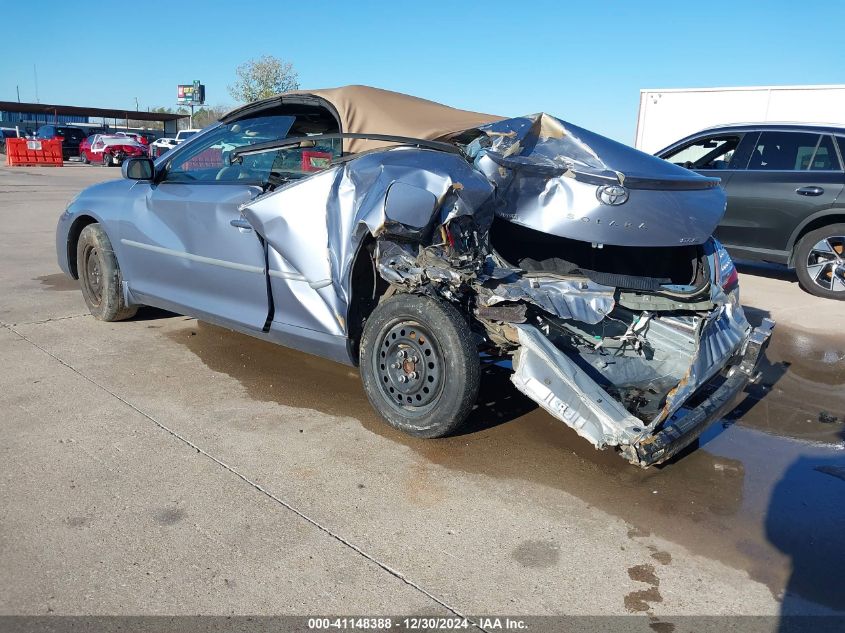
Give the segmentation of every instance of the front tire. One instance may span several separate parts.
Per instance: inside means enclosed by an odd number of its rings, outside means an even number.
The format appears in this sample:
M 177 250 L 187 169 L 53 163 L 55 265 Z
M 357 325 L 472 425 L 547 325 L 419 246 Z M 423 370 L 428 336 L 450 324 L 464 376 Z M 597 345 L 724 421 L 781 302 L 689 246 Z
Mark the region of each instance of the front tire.
M 480 363 L 477 349 L 467 323 L 453 306 L 429 297 L 406 294 L 399 294 L 388 299 L 376 307 L 365 324 L 360 347 L 360 371 L 365 391 L 372 406 L 392 426 L 416 437 L 433 438 L 452 434 L 465 420 L 477 398 L 480 379 Z
M 810 232 L 802 237 L 796 248 L 794 261 L 799 282 L 803 289 L 813 295 L 832 299 L 845 300 L 845 224 L 832 224 Z
M 122 289 L 122 278 L 119 266 L 108 237 L 98 222 L 87 225 L 82 231 L 77 244 L 77 269 L 83 296 L 91 314 L 96 318 L 103 321 L 117 321 L 130 318 L 136 314 L 137 306 L 126 306 Z

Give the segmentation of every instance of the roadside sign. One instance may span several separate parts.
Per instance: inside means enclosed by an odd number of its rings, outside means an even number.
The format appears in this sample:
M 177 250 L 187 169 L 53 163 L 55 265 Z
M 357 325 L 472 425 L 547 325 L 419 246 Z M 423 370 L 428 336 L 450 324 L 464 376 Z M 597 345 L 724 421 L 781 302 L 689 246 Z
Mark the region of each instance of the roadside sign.
M 203 105 L 205 102 L 205 86 L 198 81 L 200 80 L 196 80 L 191 84 L 183 84 L 177 85 L 177 104 L 182 105 Z

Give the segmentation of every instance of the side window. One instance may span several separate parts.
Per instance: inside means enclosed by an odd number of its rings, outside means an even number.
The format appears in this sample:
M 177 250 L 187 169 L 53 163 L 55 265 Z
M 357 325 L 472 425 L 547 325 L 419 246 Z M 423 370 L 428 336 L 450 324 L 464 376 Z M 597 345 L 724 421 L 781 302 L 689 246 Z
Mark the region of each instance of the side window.
M 828 135 L 823 135 L 809 166 L 809 170 L 828 171 L 837 171 L 841 169 L 839 159 L 833 143 L 833 139 Z
M 772 132 L 762 132 L 753 151 L 748 167 L 749 170 L 805 170 L 809 168 L 820 139 L 819 134 L 807 133 L 770 131 Z
M 739 136 L 730 135 L 724 136 L 709 137 L 698 140 L 664 157 L 668 161 L 688 169 L 727 169 L 729 165 L 740 140 Z
M 185 149 L 176 156 L 170 163 L 167 170 L 166 180 L 172 182 L 215 181 L 225 182 L 266 180 L 268 168 L 263 176 L 246 164 L 246 159 L 241 163 L 231 164 L 230 157 L 231 151 L 237 148 L 284 138 L 294 121 L 293 116 L 266 116 L 242 120 L 220 126 L 194 141 L 185 141 Z
M 231 154 L 236 149 L 302 134 L 290 131 L 296 120 L 294 116 L 277 115 L 244 119 L 220 126 L 194 141 L 185 141 L 185 149 L 178 154 L 169 165 L 165 179 L 170 182 L 181 182 L 214 181 L 223 183 L 242 182 L 277 185 L 287 180 L 299 178 L 328 167 L 334 157 L 340 154 L 338 143 L 337 151 L 331 142 L 326 146 L 320 142 L 306 141 L 294 146 L 239 157 L 233 161 Z

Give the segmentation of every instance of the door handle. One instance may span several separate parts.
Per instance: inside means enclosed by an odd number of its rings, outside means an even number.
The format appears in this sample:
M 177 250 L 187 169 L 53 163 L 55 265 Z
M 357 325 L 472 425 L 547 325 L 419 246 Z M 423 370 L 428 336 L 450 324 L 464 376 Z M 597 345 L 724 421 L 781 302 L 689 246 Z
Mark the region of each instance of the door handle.
M 821 187 L 815 186 L 809 186 L 805 187 L 802 187 L 795 190 L 797 194 L 805 196 L 818 196 L 823 194 L 825 190 Z
M 239 219 L 234 219 L 230 221 L 230 225 L 237 228 L 241 229 L 252 230 L 251 225 L 243 218 L 237 218 Z

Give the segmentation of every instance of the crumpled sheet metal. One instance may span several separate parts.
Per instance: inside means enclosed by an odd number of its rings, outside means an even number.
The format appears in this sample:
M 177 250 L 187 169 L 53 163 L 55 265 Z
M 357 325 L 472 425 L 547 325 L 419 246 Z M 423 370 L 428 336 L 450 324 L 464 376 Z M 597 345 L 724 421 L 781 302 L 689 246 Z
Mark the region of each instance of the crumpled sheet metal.
M 615 289 L 586 280 L 581 281 L 562 279 L 550 276 L 524 276 L 523 271 L 495 266 L 490 255 L 481 263 L 476 260 L 468 260 L 463 267 L 450 262 L 438 254 L 438 246 L 425 247 L 385 240 L 377 242 L 375 259 L 378 270 L 384 279 L 397 285 L 416 288 L 428 282 L 435 282 L 440 290 L 456 290 L 465 284 L 473 289 L 480 307 L 487 308 L 509 304 L 528 303 L 562 319 L 572 319 L 591 324 L 598 323 L 610 313 L 615 305 L 614 296 Z M 494 318 L 491 310 L 485 318 Z
M 463 268 L 454 266 L 439 254 L 436 246 L 423 247 L 419 245 L 394 242 L 390 240 L 381 240 L 376 243 L 375 260 L 378 273 L 388 282 L 409 288 L 417 288 L 429 282 L 433 282 L 446 289 L 456 289 L 474 279 L 476 266 L 470 266 Z
M 751 328 L 745 317 L 742 307 L 737 303 L 728 301 L 709 314 L 702 326 L 695 355 L 687 372 L 678 385 L 667 397 L 662 414 L 651 423 L 656 425 L 670 417 L 683 406 L 684 402 L 700 387 L 709 381 L 717 372 L 723 368 L 731 357 L 740 351 L 747 338 Z
M 731 357 L 740 351 L 750 328 L 739 305 L 727 303 L 714 312 L 703 324 L 694 356 L 687 372 L 678 385 L 668 396 L 662 412 L 647 425 L 631 414 L 533 326 L 516 324 L 520 346 L 513 360 L 514 373 L 511 378 L 516 387 L 555 417 L 573 428 L 578 434 L 592 442 L 597 448 L 634 444 L 650 436 L 653 430 L 680 408 L 691 395 L 723 368 Z
M 725 210 L 726 198 L 722 188 L 707 185 L 708 180 L 672 164 L 545 114 L 499 121 L 479 128 L 486 136 L 476 139 L 467 149 L 477 169 L 498 187 L 496 213 L 499 217 L 542 232 L 587 242 L 626 246 L 672 246 L 704 243 L 712 234 Z M 618 205 L 603 204 L 597 195 L 602 184 L 621 184 L 628 187 L 628 201 Z M 685 182 L 684 189 L 671 189 L 677 182 Z
M 629 412 L 617 401 L 611 397 L 566 355 L 552 344 L 541 332 L 531 325 L 516 324 L 520 346 L 513 359 L 513 372 L 511 379 L 517 389 L 533 400 L 554 417 L 562 421 L 598 448 L 634 443 L 643 437 L 643 423 Z
M 512 274 L 504 279 L 493 278 L 475 286 L 479 303 L 484 306 L 491 306 L 508 302 L 526 302 L 531 303 L 551 314 L 564 319 L 572 319 L 590 324 L 598 323 L 610 313 L 615 305 L 614 296 L 614 288 L 600 285 L 587 280 L 582 281 L 566 280 L 552 277 L 534 276 L 528 277 Z
M 416 148 L 398 148 L 366 154 L 301 181 L 296 181 L 243 205 L 241 211 L 249 223 L 298 272 L 310 283 L 332 283 L 331 292 L 320 293 L 346 334 L 346 321 L 351 291 L 351 268 L 360 245 L 367 233 L 377 237 L 393 237 L 431 243 L 431 235 L 438 225 L 460 216 L 472 215 L 481 232 L 486 232 L 493 220 L 491 183 L 458 155 Z M 433 214 L 430 208 L 423 212 L 434 217 L 420 217 L 413 226 L 392 219 L 385 204 L 389 188 L 399 182 L 434 194 L 437 206 Z M 315 253 L 314 244 L 325 247 Z M 402 209 L 403 216 L 407 221 L 407 209 Z

